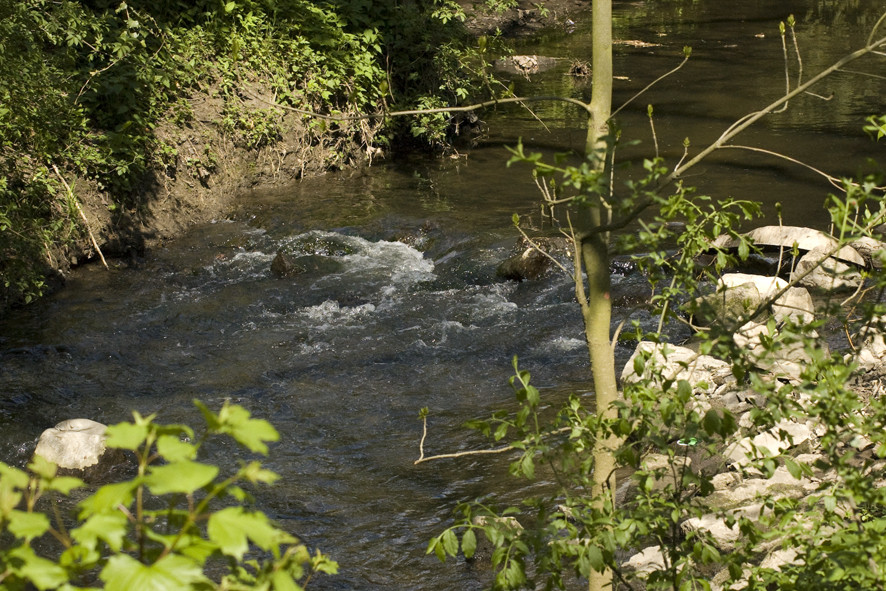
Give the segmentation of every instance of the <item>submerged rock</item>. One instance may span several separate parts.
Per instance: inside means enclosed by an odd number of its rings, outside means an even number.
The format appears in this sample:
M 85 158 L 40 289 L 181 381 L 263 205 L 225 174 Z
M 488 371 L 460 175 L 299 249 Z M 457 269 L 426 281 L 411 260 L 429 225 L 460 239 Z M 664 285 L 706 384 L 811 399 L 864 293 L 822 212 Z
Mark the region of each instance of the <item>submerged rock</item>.
M 519 252 L 502 262 L 496 270 L 496 275 L 501 278 L 516 281 L 532 280 L 541 278 L 557 267 L 551 257 L 571 255 L 571 242 L 563 238 L 552 237 L 534 239 L 535 244 L 545 251 L 543 253 L 524 238 L 519 241 L 517 247 Z

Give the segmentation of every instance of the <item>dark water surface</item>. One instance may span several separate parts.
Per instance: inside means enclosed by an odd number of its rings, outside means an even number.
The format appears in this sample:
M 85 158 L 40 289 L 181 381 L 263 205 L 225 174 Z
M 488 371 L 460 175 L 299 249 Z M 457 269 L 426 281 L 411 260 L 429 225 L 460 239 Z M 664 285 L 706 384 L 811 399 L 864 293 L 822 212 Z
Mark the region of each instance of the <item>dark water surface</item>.
M 586 392 L 588 366 L 577 309 L 566 277 L 520 284 L 498 281 L 493 273 L 515 242 L 510 215 L 537 212 L 536 190 L 525 170 L 505 168 L 506 146 L 522 137 L 531 146 L 554 150 L 580 147 L 584 135 L 581 118 L 569 108 L 539 105 L 536 111 L 549 125 L 549 133 L 524 112 L 511 108 L 484 115 L 490 127 L 489 141 L 455 159 L 407 160 L 307 181 L 286 190 L 246 196 L 228 218 L 200 228 L 149 256 L 139 268 L 108 272 L 96 266 L 79 269 L 63 292 L 10 316 L 0 327 L 0 460 L 22 464 L 43 428 L 77 416 L 114 424 L 129 417 L 130 409 L 159 413 L 162 421 L 200 424 L 193 397 L 216 407 L 227 397 L 273 422 L 282 435 L 267 464 L 282 475 L 279 484 L 258 494 L 259 506 L 313 547 L 319 547 L 341 563 L 341 574 L 312 581 L 313 589 L 480 589 L 487 583 L 487 571 L 451 560 L 446 566 L 423 554 L 429 538 L 448 524 L 455 503 L 494 492 L 507 504 L 546 484 L 514 481 L 508 477 L 506 456 L 414 465 L 421 433 L 418 409 L 430 407 L 428 454 L 482 447 L 483 441 L 458 425 L 510 404 L 510 359 L 516 354 L 554 407 L 570 392 Z M 771 101 L 785 85 L 778 20 L 796 14 L 806 77 L 862 43 L 879 2 L 769 1 L 730 3 L 707 1 L 619 3 L 615 36 L 657 46 L 617 45 L 617 104 L 678 63 L 683 44 L 694 45 L 693 58 L 685 68 L 624 111 L 620 119 L 626 134 L 644 141 L 624 154 L 633 159 L 652 153 L 646 105 L 655 104 L 657 138 L 663 154 L 675 164 L 688 134 L 694 149 L 713 139 L 737 117 Z M 841 74 L 820 88 L 832 101 L 803 97 L 741 139 L 741 143 L 787 152 L 838 175 L 853 173 L 865 158 L 885 155 L 859 131 L 865 115 L 883 111 L 884 81 Z M 785 202 L 786 223 L 827 226 L 822 203 L 830 188 L 814 174 L 777 160 L 729 151 L 702 165 L 689 180 L 710 194 Z M 517 51 L 563 57 L 561 67 L 533 78 L 535 93 L 559 92 L 584 97 L 589 90 L 563 76 L 570 60 L 586 57 L 590 36 L 579 30 L 549 35 Z M 307 272 L 288 279 L 274 278 L 268 267 L 281 248 L 299 258 Z M 615 288 L 630 293 L 642 278 L 616 273 Z M 224 447 L 210 450 L 211 460 L 229 464 L 237 451 Z M 626 346 L 616 351 L 621 364 L 632 352 Z M 643 313 L 618 309 L 616 322 L 631 312 L 643 320 Z

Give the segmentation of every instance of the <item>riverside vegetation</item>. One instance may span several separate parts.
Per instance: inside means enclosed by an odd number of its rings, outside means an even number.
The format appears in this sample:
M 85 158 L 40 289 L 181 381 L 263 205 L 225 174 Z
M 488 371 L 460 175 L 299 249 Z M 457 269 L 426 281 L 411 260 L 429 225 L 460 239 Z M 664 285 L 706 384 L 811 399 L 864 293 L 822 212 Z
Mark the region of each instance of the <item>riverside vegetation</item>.
M 583 164 L 550 163 L 518 146 L 511 161 L 531 164 L 552 226 L 572 243 L 572 276 L 586 331 L 595 399 L 576 394 L 558 409 L 545 402 L 528 372 L 514 361 L 516 409 L 469 423 L 503 446 L 475 453 L 515 453 L 510 470 L 514 476 L 550 482 L 546 493 L 524 499 L 522 505 L 496 510 L 493 498 L 465 503 L 458 508 L 456 522 L 429 542 L 428 553 L 472 558 L 484 542 L 494 569 L 494 588 L 568 588 L 581 583 L 592 591 L 608 589 L 880 589 L 886 582 L 882 565 L 886 555 L 886 483 L 881 478 L 886 459 L 886 401 L 882 393 L 884 305 L 886 247 L 875 234 L 886 220 L 883 175 L 877 172 L 856 181 L 821 174 L 835 189 L 824 205 L 832 218 L 829 245 L 802 264 L 800 242 L 788 239 L 767 262 L 774 276 L 738 279 L 722 274 L 767 256 L 763 246 L 737 229 L 760 215 L 760 204 L 702 196 L 683 184 L 680 175 L 715 151 L 729 146 L 737 134 L 854 60 L 883 58 L 885 13 L 858 49 L 807 80 L 803 79 L 793 17 L 781 25 L 788 90 L 780 99 L 734 122 L 713 144 L 692 155 L 688 137 L 682 159 L 670 165 L 656 155 L 622 183 L 615 156 L 621 133 L 612 118 L 609 0 L 594 1 L 594 95 L 585 108 L 589 116 L 586 160 Z M 638 325 L 610 327 L 609 262 L 612 253 L 631 253 L 653 286 L 649 306 L 660 318 L 656 331 Z M 821 270 L 834 286 L 854 277 L 850 293 L 819 289 L 815 302 L 798 285 Z M 613 352 L 617 341 L 640 342 L 618 388 Z M 855 268 L 837 260 L 848 245 L 872 245 L 868 266 Z M 669 342 L 668 325 L 689 323 L 695 334 L 686 349 Z M 886 134 L 883 116 L 874 115 L 864 128 L 878 141 Z M 794 42 L 796 79 L 790 77 L 788 43 Z M 464 456 L 472 451 L 426 458 L 422 441 L 420 461 Z M 515 227 L 538 249 L 543 242 L 525 234 L 515 214 Z M 648 109 L 651 136 L 656 139 L 652 105 Z M 744 503 L 729 493 L 743 486 Z M 715 367 L 721 373 L 697 371 L 702 366 Z M 782 300 L 793 292 L 804 302 Z
M 57 276 L 81 250 L 89 257 L 100 256 L 100 244 L 121 254 L 139 246 L 138 235 L 158 231 L 143 221 L 155 214 L 151 201 L 169 198 L 165 186 L 183 182 L 180 193 L 197 193 L 230 165 L 232 150 L 267 153 L 272 176 L 286 166 L 290 178 L 367 158 L 390 145 L 393 138 L 436 146 L 445 141 L 447 122 L 441 113 L 402 119 L 327 120 L 284 112 L 282 107 L 332 115 L 375 113 L 399 106 L 441 107 L 488 89 L 477 47 L 462 28 L 463 10 L 452 0 L 392 4 L 385 1 L 238 0 L 218 1 L 0 0 L 0 293 L 0 307 L 39 296 L 47 287 L 47 277 Z M 255 177 L 261 170 L 231 171 L 230 178 Z M 80 250 L 71 246 L 89 240 Z

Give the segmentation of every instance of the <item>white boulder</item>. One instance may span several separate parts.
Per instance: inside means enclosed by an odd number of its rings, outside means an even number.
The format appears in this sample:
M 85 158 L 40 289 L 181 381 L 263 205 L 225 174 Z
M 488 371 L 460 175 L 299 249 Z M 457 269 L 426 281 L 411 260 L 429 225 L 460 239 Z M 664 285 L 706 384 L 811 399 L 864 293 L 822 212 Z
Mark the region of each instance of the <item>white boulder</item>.
M 61 468 L 81 470 L 96 465 L 105 451 L 106 425 L 88 419 L 78 418 L 64 421 L 44 431 L 41 435 L 35 450 L 36 454 L 56 464 Z

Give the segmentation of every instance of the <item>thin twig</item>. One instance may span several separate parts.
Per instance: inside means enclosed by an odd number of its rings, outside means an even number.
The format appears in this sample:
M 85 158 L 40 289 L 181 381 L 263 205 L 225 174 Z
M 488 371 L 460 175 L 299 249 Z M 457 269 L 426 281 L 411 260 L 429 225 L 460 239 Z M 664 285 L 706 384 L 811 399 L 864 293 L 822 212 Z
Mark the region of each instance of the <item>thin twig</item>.
M 625 102 L 619 107 L 611 113 L 610 118 L 614 117 L 622 110 L 629 105 L 629 104 L 642 95 L 659 82 L 678 71 L 686 64 L 689 59 L 690 55 L 684 55 L 683 61 L 674 68 L 666 73 L 660 76 L 645 87 Z
M 94 248 L 95 248 L 102 263 L 105 268 L 109 269 L 108 265 L 94 235 L 91 230 L 89 222 L 83 210 L 72 189 L 60 173 L 56 165 L 53 162 L 52 168 L 65 187 L 70 198 L 73 202 L 83 221 Z

